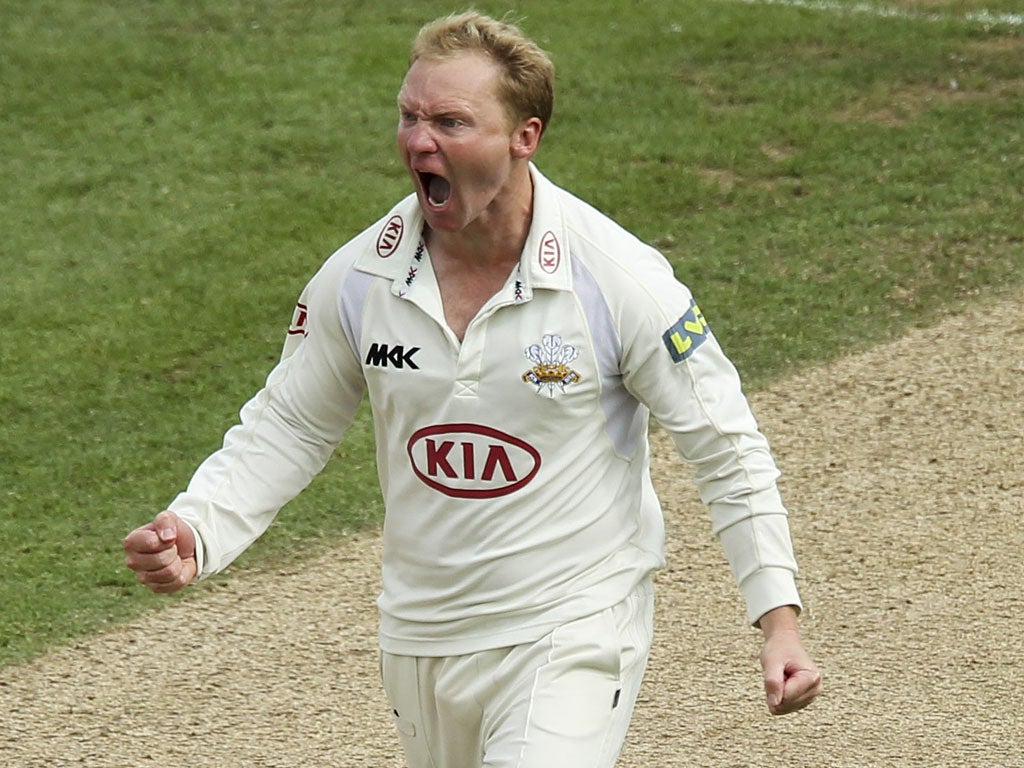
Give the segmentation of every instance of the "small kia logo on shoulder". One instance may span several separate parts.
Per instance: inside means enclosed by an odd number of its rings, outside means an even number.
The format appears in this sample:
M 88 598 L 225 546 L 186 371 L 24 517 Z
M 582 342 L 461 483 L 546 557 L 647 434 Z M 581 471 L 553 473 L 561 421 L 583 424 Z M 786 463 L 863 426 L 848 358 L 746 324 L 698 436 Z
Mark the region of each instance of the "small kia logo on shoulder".
M 547 231 L 541 238 L 541 242 L 538 256 L 540 269 L 548 274 L 553 274 L 559 269 L 561 257 L 560 245 L 556 236 L 552 231 Z
M 394 253 L 401 241 L 404 231 L 404 222 L 401 216 L 396 214 L 387 221 L 377 239 L 377 253 L 382 258 L 387 258 Z

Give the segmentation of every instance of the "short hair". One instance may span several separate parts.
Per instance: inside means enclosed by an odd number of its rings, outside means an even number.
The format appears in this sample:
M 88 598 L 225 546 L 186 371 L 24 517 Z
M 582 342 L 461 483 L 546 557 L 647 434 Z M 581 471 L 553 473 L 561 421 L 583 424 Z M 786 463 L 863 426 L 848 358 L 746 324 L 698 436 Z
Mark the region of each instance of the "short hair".
M 467 11 L 440 18 L 423 26 L 413 41 L 409 62 L 409 66 L 419 59 L 442 60 L 453 58 L 461 54 L 475 52 L 483 53 L 500 66 L 504 73 L 499 82 L 499 94 L 513 123 L 537 116 L 546 129 L 553 111 L 554 93 L 554 66 L 548 54 L 529 38 L 513 23 L 497 20 L 476 11 Z

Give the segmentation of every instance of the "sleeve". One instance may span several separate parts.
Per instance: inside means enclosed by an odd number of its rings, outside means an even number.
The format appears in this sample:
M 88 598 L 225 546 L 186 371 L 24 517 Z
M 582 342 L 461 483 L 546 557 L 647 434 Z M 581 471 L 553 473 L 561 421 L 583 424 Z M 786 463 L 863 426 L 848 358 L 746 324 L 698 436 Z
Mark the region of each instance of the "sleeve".
M 280 361 L 270 373 L 263 388 L 241 408 L 239 422 L 226 432 L 222 447 L 199 466 L 185 490 L 168 506 L 196 531 L 201 579 L 224 569 L 269 528 L 279 509 L 302 491 L 323 468 L 350 425 L 362 399 L 364 384 L 358 358 L 341 326 L 339 306 L 340 282 L 329 262 L 303 290 Z
M 797 570 L 785 508 L 776 485 L 779 472 L 764 435 L 760 431 L 742 390 L 738 373 L 720 347 L 688 288 L 675 279 L 667 262 L 659 256 L 642 269 L 639 285 L 643 300 L 624 301 L 620 321 L 623 344 L 622 368 L 626 386 L 651 412 L 656 421 L 669 433 L 681 457 L 694 468 L 694 479 L 701 498 L 709 508 L 713 532 L 720 541 L 746 604 L 748 619 L 754 623 L 769 610 L 784 605 L 802 606 L 795 582 Z

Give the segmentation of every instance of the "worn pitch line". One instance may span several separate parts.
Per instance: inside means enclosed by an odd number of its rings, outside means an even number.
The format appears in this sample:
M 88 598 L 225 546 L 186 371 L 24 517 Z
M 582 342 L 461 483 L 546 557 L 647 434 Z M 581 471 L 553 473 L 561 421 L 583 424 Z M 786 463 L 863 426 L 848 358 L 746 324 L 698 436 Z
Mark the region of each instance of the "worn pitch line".
M 869 15 L 881 18 L 891 18 L 932 23 L 949 22 L 963 22 L 979 25 L 986 28 L 999 27 L 1024 27 L 1024 14 L 1016 13 L 1002 13 L 983 10 L 956 15 L 925 12 L 861 2 L 846 3 L 835 0 L 731 0 L 750 5 L 770 5 L 844 14 L 854 14 Z

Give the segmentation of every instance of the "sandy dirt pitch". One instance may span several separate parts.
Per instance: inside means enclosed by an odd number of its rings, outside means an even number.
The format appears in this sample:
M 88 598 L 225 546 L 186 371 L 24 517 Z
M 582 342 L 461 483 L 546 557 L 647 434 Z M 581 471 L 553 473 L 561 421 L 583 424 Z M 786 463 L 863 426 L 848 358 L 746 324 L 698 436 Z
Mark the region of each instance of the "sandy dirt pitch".
M 825 694 L 810 709 L 787 718 L 771 719 L 763 707 L 758 665 L 759 635 L 744 624 L 742 607 L 685 469 L 675 461 L 662 434 L 654 436 L 655 468 L 669 526 L 670 566 L 659 574 L 657 635 L 649 672 L 621 763 L 622 768 L 780 766 L 979 768 L 1024 766 L 1024 575 L 1024 296 L 980 307 L 887 345 L 790 378 L 751 398 L 785 475 L 783 486 L 801 566 L 805 638 L 825 675 Z M 247 571 L 203 588 L 205 595 L 23 665 L 0 671 L 0 766 L 21 768 L 187 766 L 220 768 L 402 766 L 378 679 L 374 608 L 380 540 L 366 533 L 343 543 L 335 551 L 288 572 Z

